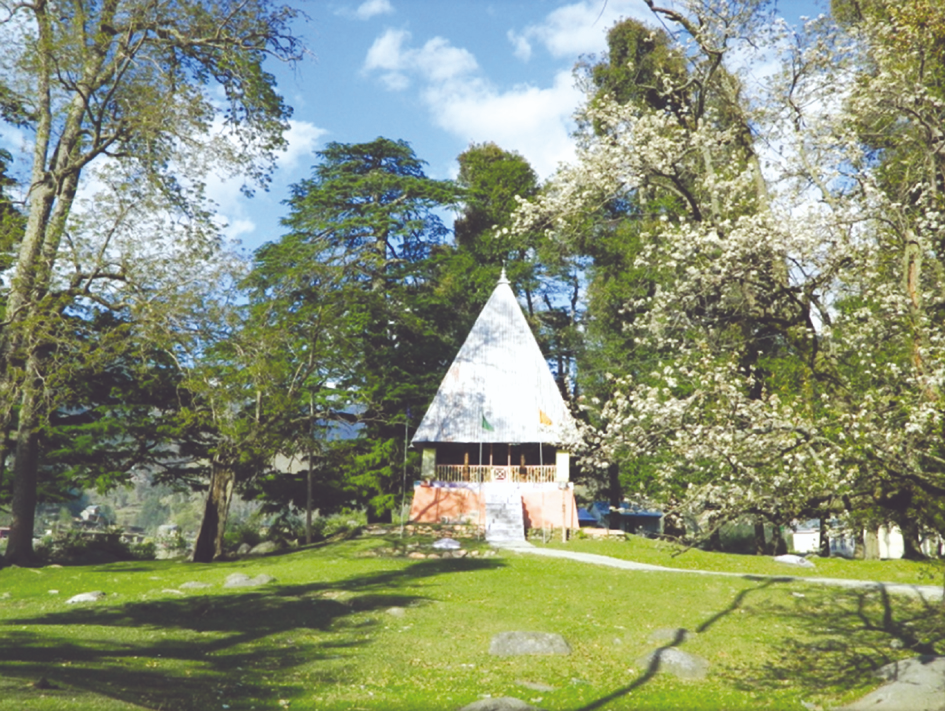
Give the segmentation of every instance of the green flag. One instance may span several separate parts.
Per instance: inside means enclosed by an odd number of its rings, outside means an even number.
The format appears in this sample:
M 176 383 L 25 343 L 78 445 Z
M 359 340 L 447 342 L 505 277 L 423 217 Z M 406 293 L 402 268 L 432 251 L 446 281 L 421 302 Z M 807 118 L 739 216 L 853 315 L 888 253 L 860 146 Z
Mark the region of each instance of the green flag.
M 481 421 L 481 429 L 487 431 L 494 431 L 493 426 L 489 423 L 484 414 L 483 413 Z

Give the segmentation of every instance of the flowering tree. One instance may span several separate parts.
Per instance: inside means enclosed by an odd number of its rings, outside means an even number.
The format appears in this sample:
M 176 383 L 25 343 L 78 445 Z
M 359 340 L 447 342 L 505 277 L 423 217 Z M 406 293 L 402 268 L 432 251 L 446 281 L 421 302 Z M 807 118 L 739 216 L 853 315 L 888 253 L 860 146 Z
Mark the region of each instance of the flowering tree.
M 920 271 L 920 258 L 932 252 L 939 216 L 931 196 L 906 206 L 884 180 L 894 163 L 863 128 L 880 129 L 897 146 L 897 130 L 921 140 L 923 121 L 938 127 L 937 104 L 918 72 L 923 62 L 895 51 L 894 33 L 868 17 L 841 30 L 822 19 L 797 32 L 770 22 L 760 2 L 689 1 L 665 8 L 646 2 L 668 32 L 650 30 L 651 53 L 628 53 L 643 84 L 635 91 L 613 92 L 606 81 L 595 85 L 583 113 L 584 130 L 577 163 L 562 170 L 539 200 L 519 208 L 517 229 L 544 228 L 552 241 L 594 240 L 586 221 L 605 206 L 630 205 L 626 218 L 639 220 L 632 268 L 650 284 L 624 301 L 625 329 L 635 346 L 600 403 L 589 403 L 598 416 L 584 463 L 602 469 L 622 455 L 647 466 L 654 476 L 647 492 L 675 511 L 715 523 L 753 515 L 781 525 L 797 518 L 840 510 L 901 520 L 916 512 L 920 496 L 939 491 L 943 482 L 938 465 L 940 332 L 929 303 L 940 303 L 939 267 Z M 912 118 L 902 108 L 916 99 L 928 115 Z M 762 62 L 778 69 L 760 77 L 745 68 Z M 926 525 L 936 521 L 933 506 L 926 506 Z M 647 64 L 659 49 L 662 65 Z

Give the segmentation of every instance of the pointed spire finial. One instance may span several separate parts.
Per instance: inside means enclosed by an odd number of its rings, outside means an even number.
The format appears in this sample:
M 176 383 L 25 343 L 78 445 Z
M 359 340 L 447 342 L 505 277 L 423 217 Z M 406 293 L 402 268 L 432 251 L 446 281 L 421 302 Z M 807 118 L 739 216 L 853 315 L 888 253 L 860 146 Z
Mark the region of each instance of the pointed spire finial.
M 498 284 L 509 284 L 509 281 L 507 277 L 505 268 L 503 265 L 501 272 L 500 278 L 498 282 Z

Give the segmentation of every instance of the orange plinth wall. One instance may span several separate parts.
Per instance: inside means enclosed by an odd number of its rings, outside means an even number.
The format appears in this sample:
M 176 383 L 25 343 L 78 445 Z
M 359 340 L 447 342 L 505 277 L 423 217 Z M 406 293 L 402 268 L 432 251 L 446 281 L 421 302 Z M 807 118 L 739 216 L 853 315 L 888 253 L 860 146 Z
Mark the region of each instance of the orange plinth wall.
M 410 521 L 418 523 L 441 523 L 478 522 L 480 526 L 485 526 L 485 508 L 481 504 L 479 493 L 475 489 L 463 487 L 453 488 L 426 486 L 415 487 L 410 513 Z M 577 507 L 571 488 L 563 490 L 557 489 L 542 491 L 525 491 L 522 495 L 526 528 L 541 528 L 546 526 L 554 528 L 578 528 Z

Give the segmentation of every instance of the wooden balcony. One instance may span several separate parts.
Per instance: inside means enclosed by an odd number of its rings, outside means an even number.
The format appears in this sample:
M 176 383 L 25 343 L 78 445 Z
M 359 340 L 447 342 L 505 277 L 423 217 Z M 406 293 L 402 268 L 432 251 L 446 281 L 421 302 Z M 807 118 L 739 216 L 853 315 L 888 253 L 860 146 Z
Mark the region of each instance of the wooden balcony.
M 556 482 L 556 465 L 531 466 L 466 465 L 459 464 L 455 465 L 435 465 L 436 481 L 450 482 L 481 483 L 502 481 L 532 483 L 545 483 Z

